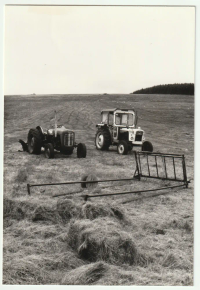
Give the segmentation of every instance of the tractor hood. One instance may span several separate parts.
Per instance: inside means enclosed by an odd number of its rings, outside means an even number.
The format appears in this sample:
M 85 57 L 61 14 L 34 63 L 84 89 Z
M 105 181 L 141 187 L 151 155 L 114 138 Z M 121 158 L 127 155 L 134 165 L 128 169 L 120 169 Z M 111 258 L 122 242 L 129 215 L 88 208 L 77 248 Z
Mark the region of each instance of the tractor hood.
M 121 132 L 135 132 L 140 131 L 144 132 L 140 127 L 136 128 L 132 128 L 122 127 L 120 129 Z
M 68 129 L 63 126 L 58 126 L 57 129 L 57 135 L 60 135 L 64 133 L 73 133 L 75 132 L 70 129 Z M 47 131 L 49 135 L 54 135 L 55 133 L 55 129 L 54 128 L 52 129 L 48 129 Z

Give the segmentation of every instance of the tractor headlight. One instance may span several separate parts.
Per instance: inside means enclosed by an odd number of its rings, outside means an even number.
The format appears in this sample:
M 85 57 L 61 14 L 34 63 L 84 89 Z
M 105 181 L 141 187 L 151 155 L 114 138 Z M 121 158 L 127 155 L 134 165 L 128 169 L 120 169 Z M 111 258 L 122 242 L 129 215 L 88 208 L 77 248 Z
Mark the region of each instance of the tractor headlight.
M 134 133 L 130 133 L 129 138 L 130 141 L 134 141 L 135 140 Z

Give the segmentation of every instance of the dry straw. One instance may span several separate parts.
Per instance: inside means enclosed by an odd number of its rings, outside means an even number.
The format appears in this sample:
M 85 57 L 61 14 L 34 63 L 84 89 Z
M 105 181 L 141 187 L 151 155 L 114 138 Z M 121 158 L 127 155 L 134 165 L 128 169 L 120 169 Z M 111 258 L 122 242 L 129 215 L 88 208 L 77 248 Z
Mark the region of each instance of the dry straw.
M 134 283 L 134 275 L 133 271 L 125 271 L 119 267 L 112 265 L 110 265 L 102 261 L 100 261 L 95 263 L 91 263 L 88 265 L 84 265 L 68 272 L 66 274 L 62 280 L 61 283 L 63 285 L 133 285 Z
M 92 221 L 86 219 L 84 220 L 72 220 L 69 226 L 68 237 L 68 242 L 71 247 L 76 250 L 80 257 L 87 260 L 91 262 L 102 260 L 110 263 L 118 265 L 127 264 L 131 265 L 139 263 L 140 264 L 144 264 L 147 260 L 144 256 L 140 255 L 134 242 L 131 235 L 123 230 L 122 227 L 117 220 L 106 218 L 98 218 Z

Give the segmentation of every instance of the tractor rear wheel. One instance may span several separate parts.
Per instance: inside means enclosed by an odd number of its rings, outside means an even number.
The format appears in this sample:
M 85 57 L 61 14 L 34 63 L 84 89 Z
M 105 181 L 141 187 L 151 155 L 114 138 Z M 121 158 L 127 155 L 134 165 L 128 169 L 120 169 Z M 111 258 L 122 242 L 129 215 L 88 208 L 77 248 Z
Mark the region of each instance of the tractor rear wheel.
M 111 145 L 111 141 L 110 134 L 108 130 L 99 129 L 96 134 L 95 139 L 95 144 L 97 149 L 100 150 L 108 150 L 109 146 Z
M 49 159 L 55 158 L 54 157 L 54 148 L 52 144 L 51 143 L 47 143 L 49 144 L 46 144 L 45 149 L 45 157 Z
M 31 154 L 39 154 L 41 153 L 42 141 L 42 136 L 41 132 L 38 131 L 40 130 L 34 129 L 30 129 L 28 133 L 27 144 L 28 142 L 28 152 Z
M 83 143 L 79 143 L 77 147 L 77 157 L 80 158 L 85 158 L 87 153 L 86 145 Z
M 117 148 L 118 153 L 121 155 L 127 155 L 128 151 L 128 145 L 126 141 L 123 140 L 119 142 Z
M 153 147 L 152 143 L 148 141 L 144 141 L 142 145 L 142 151 L 151 152 L 153 152 Z

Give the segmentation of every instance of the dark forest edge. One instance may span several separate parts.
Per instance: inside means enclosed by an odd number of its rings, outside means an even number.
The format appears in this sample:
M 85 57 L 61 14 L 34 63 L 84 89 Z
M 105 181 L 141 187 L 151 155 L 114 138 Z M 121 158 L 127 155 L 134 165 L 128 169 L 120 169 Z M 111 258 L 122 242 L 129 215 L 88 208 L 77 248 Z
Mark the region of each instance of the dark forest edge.
M 132 93 L 130 94 L 168 94 L 187 95 L 194 95 L 194 85 L 193 83 L 175 84 L 177 83 L 173 84 L 159 85 L 143 89 L 143 88 Z

